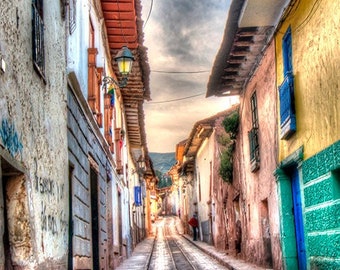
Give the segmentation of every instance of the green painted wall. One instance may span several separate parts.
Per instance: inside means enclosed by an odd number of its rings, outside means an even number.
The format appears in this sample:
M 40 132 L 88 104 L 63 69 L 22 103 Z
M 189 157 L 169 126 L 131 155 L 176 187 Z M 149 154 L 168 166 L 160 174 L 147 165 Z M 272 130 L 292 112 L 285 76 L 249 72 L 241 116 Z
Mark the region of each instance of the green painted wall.
M 305 241 L 308 265 L 308 269 L 315 270 L 325 270 L 340 269 L 340 159 L 340 140 L 334 144 L 315 155 L 303 161 L 303 149 L 301 148 L 282 162 L 275 173 L 278 184 L 278 193 L 280 201 L 280 218 L 281 240 L 283 259 L 283 264 L 285 269 L 298 269 L 296 250 L 296 240 L 294 222 L 291 180 L 288 172 L 290 167 L 294 166 L 298 168 L 300 172 L 300 178 L 301 193 L 304 216 L 304 225 Z
M 292 39 L 292 54 L 297 132 L 287 140 L 280 140 L 278 159 L 280 163 L 276 172 L 280 208 L 281 240 L 283 255 L 283 264 L 286 270 L 297 269 L 297 260 L 295 244 L 294 217 L 292 210 L 292 199 L 291 182 L 288 169 L 292 166 L 298 168 L 300 180 L 306 250 L 308 269 L 340 269 L 340 131 L 340 93 L 339 89 L 340 49 L 339 43 L 340 37 L 340 1 L 328 0 L 301 0 L 292 2 L 275 35 L 277 86 L 281 86 L 283 79 L 282 38 L 288 27 L 291 27 Z
M 302 167 L 305 213 L 305 223 L 306 243 L 310 265 L 311 269 L 340 269 L 340 177 L 340 140 L 334 144 L 308 159 L 303 162 Z

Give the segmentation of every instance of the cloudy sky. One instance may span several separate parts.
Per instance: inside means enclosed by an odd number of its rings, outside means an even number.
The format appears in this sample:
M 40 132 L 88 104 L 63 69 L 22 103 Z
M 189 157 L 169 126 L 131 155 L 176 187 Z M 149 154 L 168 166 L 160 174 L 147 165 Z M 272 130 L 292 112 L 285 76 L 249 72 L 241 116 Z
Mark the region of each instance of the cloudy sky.
M 211 116 L 226 109 L 237 100 L 236 99 L 211 97 L 205 98 L 207 84 L 215 57 L 220 46 L 224 31 L 230 0 L 142 0 L 145 40 L 144 44 L 148 49 L 148 55 L 151 72 L 150 79 L 151 96 L 152 100 L 144 103 L 147 142 L 149 152 L 175 152 L 176 144 L 188 138 L 194 124 L 198 121 Z

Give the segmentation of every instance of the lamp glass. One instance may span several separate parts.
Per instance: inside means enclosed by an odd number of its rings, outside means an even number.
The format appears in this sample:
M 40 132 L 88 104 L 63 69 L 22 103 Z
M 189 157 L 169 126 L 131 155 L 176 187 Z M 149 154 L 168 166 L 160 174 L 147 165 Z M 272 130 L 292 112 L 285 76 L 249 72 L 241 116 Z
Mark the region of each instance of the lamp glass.
M 128 75 L 130 72 L 132 67 L 132 63 L 133 61 L 129 58 L 119 58 L 121 59 L 117 59 L 118 68 L 120 73 L 123 75 Z
M 142 157 L 140 157 L 137 162 L 138 164 L 139 169 L 141 170 L 145 170 L 145 162 Z
M 121 50 L 117 53 L 116 57 L 114 58 L 118 65 L 119 71 L 121 74 L 127 76 L 130 72 L 132 67 L 132 63 L 134 60 L 134 58 L 130 50 L 125 46 L 123 46 Z

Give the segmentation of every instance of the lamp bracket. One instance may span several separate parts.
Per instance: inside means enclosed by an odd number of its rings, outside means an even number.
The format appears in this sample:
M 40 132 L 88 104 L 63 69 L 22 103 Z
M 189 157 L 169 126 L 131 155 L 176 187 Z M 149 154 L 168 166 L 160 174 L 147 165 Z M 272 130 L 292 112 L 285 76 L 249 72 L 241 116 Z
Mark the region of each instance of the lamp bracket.
M 103 88 L 105 87 L 109 84 L 115 84 L 113 85 L 120 87 L 118 88 L 122 88 L 126 86 L 128 81 L 128 78 L 125 76 L 123 76 L 121 82 L 116 81 L 115 79 L 109 76 L 105 76 L 102 80 L 103 84 Z

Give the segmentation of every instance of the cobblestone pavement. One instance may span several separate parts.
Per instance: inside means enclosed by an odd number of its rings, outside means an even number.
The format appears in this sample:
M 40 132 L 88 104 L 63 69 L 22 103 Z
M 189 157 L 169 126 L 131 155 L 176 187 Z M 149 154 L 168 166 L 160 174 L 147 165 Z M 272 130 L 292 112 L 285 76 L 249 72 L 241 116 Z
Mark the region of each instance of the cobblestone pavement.
M 151 264 L 151 269 L 164 270 L 171 269 L 171 258 L 170 254 L 166 252 L 165 242 L 163 238 L 163 229 L 165 224 L 168 224 L 174 234 L 176 229 L 176 242 L 189 253 L 189 258 L 198 268 L 208 270 L 213 269 L 252 270 L 263 270 L 265 269 L 233 257 L 215 249 L 214 247 L 204 242 L 198 241 L 192 241 L 191 236 L 183 234 L 183 227 L 180 221 L 177 217 L 168 217 L 158 220 L 154 225 L 153 230 L 154 234 L 137 245 L 133 252 L 131 257 L 125 260 L 117 269 L 123 270 L 148 269 L 149 259 L 154 259 Z M 155 253 L 154 258 L 152 258 L 152 251 L 155 246 Z M 155 238 L 156 234 L 159 241 L 159 243 L 156 243 Z M 157 227 L 159 228 L 158 233 L 157 234 Z M 158 250 L 157 246 L 156 245 L 160 245 Z
M 162 221 L 157 223 L 157 228 L 156 232 L 157 236 L 156 238 L 152 256 L 151 257 L 150 269 L 156 269 L 154 270 L 163 269 L 171 269 L 173 262 L 172 264 L 172 259 L 168 249 L 164 233 L 165 220 L 163 219 Z
M 228 269 L 219 263 L 219 262 L 212 258 L 203 251 L 192 244 L 187 240 L 179 235 L 177 230 L 178 220 L 176 217 L 168 217 L 157 223 L 157 238 L 153 254 L 151 258 L 150 270 L 156 270 L 163 269 L 161 270 L 182 269 L 180 270 L 189 269 L 212 270 L 221 270 Z M 176 269 L 173 263 L 173 260 L 176 261 Z M 182 251 L 186 255 L 182 256 Z M 171 248 L 172 256 L 170 250 Z

